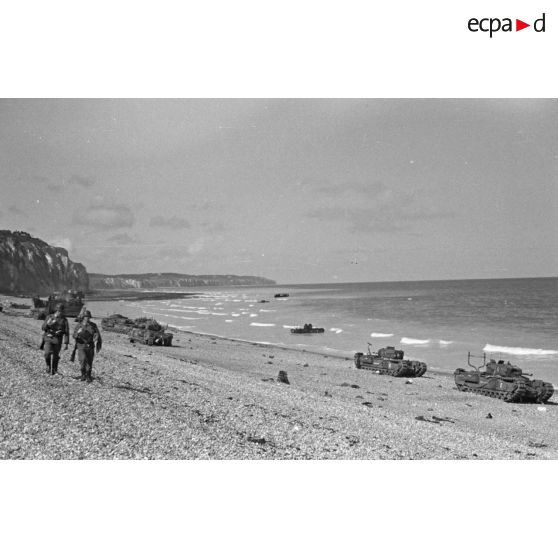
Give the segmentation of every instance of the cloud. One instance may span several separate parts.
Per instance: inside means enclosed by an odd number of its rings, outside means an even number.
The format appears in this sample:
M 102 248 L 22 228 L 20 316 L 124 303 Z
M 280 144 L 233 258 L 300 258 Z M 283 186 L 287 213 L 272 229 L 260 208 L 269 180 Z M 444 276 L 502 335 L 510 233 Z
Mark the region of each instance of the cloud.
M 225 225 L 221 222 L 217 221 L 213 222 L 205 222 L 201 224 L 205 229 L 206 230 L 211 233 L 224 232 L 226 229 Z
M 321 200 L 322 205 L 307 212 L 305 216 L 325 222 L 338 222 L 346 224 L 351 232 L 384 232 L 405 230 L 411 228 L 418 222 L 430 222 L 455 217 L 455 212 L 439 208 L 435 206 L 421 207 L 417 193 L 412 191 L 398 191 L 388 188 L 383 184 L 379 182 L 371 184 L 369 188 L 360 183 L 353 183 L 321 188 L 325 193 L 333 194 L 350 191 L 354 193 L 368 194 L 366 199 L 360 199 L 358 204 L 342 205 L 338 198 Z
M 125 233 L 120 233 L 107 238 L 107 242 L 112 243 L 116 245 L 123 245 L 138 244 L 138 241 L 136 239 Z
M 82 225 L 95 226 L 109 228 L 116 228 L 131 227 L 135 221 L 134 213 L 125 205 L 110 205 L 107 203 L 97 203 L 79 211 L 74 216 L 74 223 Z
M 162 227 L 174 229 L 183 229 L 190 228 L 190 224 L 187 219 L 179 217 L 167 217 L 158 215 L 160 216 L 155 216 L 150 219 L 150 225 L 154 227 Z
M 63 248 L 67 250 L 69 252 L 71 251 L 73 247 L 73 243 L 72 242 L 69 238 L 61 237 L 54 237 L 56 238 L 51 238 L 46 240 L 46 242 L 52 246 Z
M 14 205 L 12 205 L 8 207 L 8 209 L 9 213 L 15 216 L 27 216 L 27 213 Z
M 85 188 L 89 188 L 93 186 L 95 182 L 92 178 L 78 175 L 73 173 L 68 180 L 68 184 L 71 186 L 80 186 Z

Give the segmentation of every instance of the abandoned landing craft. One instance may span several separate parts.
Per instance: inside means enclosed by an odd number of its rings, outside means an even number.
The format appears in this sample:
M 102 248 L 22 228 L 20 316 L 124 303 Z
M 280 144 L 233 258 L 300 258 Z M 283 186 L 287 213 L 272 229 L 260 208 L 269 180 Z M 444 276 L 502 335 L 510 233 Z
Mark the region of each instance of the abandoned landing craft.
M 383 375 L 389 375 L 397 377 L 416 377 L 423 376 L 427 369 L 427 365 L 423 362 L 404 359 L 404 350 L 398 350 L 391 346 L 379 349 L 377 353 L 371 352 L 371 344 L 368 342 L 368 354 L 364 354 L 360 352 L 355 353 L 354 358 L 355 365 L 357 369 L 367 369 Z
M 81 291 L 70 290 L 64 293 L 55 293 L 49 296 L 46 302 L 37 296 L 32 297 L 33 307 L 30 311 L 30 317 L 41 320 L 46 318 L 49 315 L 55 312 L 56 306 L 60 303 L 64 305 L 64 313 L 66 317 L 77 317 L 80 313 L 84 305 L 84 293 Z
M 501 399 L 507 402 L 529 402 L 544 403 L 552 397 L 554 389 L 552 384 L 541 380 L 533 380 L 529 378 L 530 374 L 523 373 L 521 368 L 501 360 L 497 362 L 493 359 L 486 363 L 486 354 L 483 353 L 482 357 L 473 355 L 469 351 L 468 356 L 468 364 L 473 370 L 468 371 L 461 368 L 456 369 L 454 376 L 455 382 L 459 390 Z M 471 363 L 471 357 L 484 359 L 482 365 L 476 366 Z M 485 372 L 479 369 L 486 367 Z

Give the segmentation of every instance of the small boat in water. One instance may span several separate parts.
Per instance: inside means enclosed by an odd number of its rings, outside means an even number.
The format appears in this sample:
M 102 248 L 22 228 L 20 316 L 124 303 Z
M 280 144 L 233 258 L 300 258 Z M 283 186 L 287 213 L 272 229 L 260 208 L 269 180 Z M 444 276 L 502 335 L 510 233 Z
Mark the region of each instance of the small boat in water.
M 291 296 L 287 293 L 277 293 L 273 296 L 276 298 L 285 298 Z
M 311 325 L 313 324 L 304 324 L 304 326 L 300 328 L 294 328 L 290 329 L 291 333 L 299 334 L 316 333 L 323 333 L 325 332 L 324 328 L 316 328 Z

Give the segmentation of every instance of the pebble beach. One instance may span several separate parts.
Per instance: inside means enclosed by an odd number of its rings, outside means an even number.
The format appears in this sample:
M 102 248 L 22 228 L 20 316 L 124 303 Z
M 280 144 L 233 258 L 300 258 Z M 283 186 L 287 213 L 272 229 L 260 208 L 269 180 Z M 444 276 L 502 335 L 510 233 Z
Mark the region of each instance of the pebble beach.
M 382 376 L 355 368 L 352 359 L 176 331 L 172 347 L 153 347 L 130 343 L 126 335 L 103 331 L 103 348 L 94 361 L 94 382 L 88 385 L 73 378 L 79 374 L 78 365 L 69 361 L 70 351 L 62 352 L 58 375 L 46 375 L 40 344 L 41 323 L 26 316 L 27 311 L 4 307 L 0 317 L 0 459 L 277 459 L 281 460 L 366 459 L 556 459 L 558 455 L 558 405 L 554 396 L 544 405 L 511 403 L 456 391 L 451 371 L 428 371 L 424 377 L 411 379 Z M 288 384 L 278 381 L 279 376 L 288 378 Z

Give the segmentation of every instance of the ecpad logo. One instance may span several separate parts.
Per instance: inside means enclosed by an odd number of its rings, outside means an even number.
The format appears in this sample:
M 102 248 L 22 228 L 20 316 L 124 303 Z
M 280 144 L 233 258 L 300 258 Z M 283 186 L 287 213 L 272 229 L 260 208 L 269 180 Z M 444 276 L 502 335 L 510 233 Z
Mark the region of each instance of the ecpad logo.
M 491 39 L 493 34 L 500 31 L 505 32 L 513 32 L 512 18 L 484 18 L 480 19 L 472 18 L 468 20 L 468 29 L 472 32 L 488 32 Z M 541 17 L 535 20 L 533 24 L 533 28 L 535 32 L 545 32 L 545 13 L 543 13 Z M 515 32 L 520 31 L 528 27 L 532 25 L 519 19 L 515 19 Z

